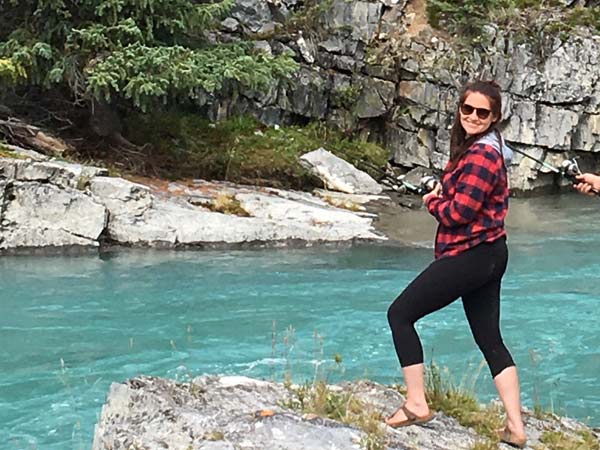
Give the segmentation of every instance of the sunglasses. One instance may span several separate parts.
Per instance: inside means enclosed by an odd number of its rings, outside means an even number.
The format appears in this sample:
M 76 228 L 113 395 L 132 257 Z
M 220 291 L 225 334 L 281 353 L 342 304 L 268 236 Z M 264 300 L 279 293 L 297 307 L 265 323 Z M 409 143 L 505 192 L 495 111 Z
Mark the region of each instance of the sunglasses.
M 465 103 L 463 103 L 460 107 L 460 111 L 463 115 L 468 116 L 469 116 L 475 111 L 478 118 L 482 120 L 484 120 L 488 118 L 491 112 L 489 109 L 483 108 L 476 108 L 472 106 Z

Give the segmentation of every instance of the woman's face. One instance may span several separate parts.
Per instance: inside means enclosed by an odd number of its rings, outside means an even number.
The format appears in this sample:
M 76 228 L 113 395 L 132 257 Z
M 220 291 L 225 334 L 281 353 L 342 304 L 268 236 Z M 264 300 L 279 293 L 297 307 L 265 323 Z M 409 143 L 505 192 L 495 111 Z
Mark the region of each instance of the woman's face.
M 484 132 L 499 118 L 491 112 L 491 104 L 488 97 L 478 92 L 469 92 L 464 101 L 460 106 L 459 110 L 460 118 L 460 122 L 467 135 L 476 135 Z

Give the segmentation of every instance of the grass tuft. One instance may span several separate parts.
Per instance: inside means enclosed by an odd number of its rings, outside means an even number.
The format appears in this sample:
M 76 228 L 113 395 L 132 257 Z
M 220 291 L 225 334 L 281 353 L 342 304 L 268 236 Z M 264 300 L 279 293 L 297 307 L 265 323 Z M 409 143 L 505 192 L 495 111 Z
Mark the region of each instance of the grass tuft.
M 442 411 L 447 415 L 453 417 L 463 426 L 472 428 L 480 435 L 488 439 L 476 444 L 480 450 L 493 447 L 498 441 L 497 430 L 503 427 L 503 417 L 499 406 L 493 404 L 484 406 L 480 405 L 474 393 L 474 385 L 479 372 L 469 388 L 460 385 L 456 385 L 447 371 L 443 371 L 433 362 L 428 366 L 427 375 L 426 395 L 428 403 L 433 410 Z
M 343 392 L 334 391 L 322 380 L 312 384 L 307 383 L 297 387 L 289 387 L 294 396 L 290 401 L 284 404 L 284 406 L 301 412 L 331 419 L 346 424 L 354 426 L 362 430 L 365 434 L 362 438 L 360 444 L 366 450 L 385 450 L 385 429 L 382 423 L 382 416 L 373 406 L 365 404 L 359 400 L 350 392 Z
M 243 207 L 240 202 L 240 201 L 235 198 L 235 195 L 227 194 L 220 194 L 212 203 L 207 206 L 212 211 L 230 215 L 234 215 L 244 217 L 249 217 L 250 215 Z
M 540 441 L 545 446 L 541 449 L 548 450 L 600 450 L 600 441 L 595 437 L 591 431 L 585 430 L 580 432 L 579 432 L 577 436 L 568 435 L 559 431 L 547 431 L 542 434 Z

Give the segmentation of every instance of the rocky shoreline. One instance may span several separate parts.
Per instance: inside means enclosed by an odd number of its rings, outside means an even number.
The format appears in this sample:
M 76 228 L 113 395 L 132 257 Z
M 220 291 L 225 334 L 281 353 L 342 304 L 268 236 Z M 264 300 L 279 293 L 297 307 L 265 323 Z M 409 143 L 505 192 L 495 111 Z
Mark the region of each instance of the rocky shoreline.
M 359 241 L 379 242 L 388 239 L 375 229 L 373 223 L 376 215 L 367 211 L 364 205 L 373 200 L 388 201 L 389 197 L 377 194 L 351 194 L 322 190 L 310 193 L 198 180 L 175 183 L 153 180 L 130 181 L 122 178 L 110 177 L 106 169 L 80 165 L 53 159 L 33 151 L 10 147 L 11 155 L 0 160 L 0 253 L 29 253 L 44 249 L 51 252 L 114 246 L 169 248 L 230 248 L 272 246 L 307 246 L 319 244 L 344 245 Z M 214 209 L 220 203 L 238 208 L 232 213 L 225 214 Z
M 394 429 L 380 425 L 381 417 L 391 414 L 405 399 L 398 389 L 367 381 L 359 381 L 326 386 L 329 398 L 341 398 L 360 406 L 356 420 L 333 420 L 322 415 L 307 412 L 299 407 L 298 386 L 287 386 L 280 383 L 233 376 L 202 376 L 185 383 L 160 378 L 142 377 L 131 379 L 123 383 L 113 383 L 95 430 L 93 450 L 115 450 L 136 448 L 153 449 L 228 450 L 325 450 L 374 449 L 401 450 L 470 450 L 487 440 L 472 428 L 463 426 L 454 418 L 438 411 L 434 420 L 426 425 Z M 527 448 L 536 449 L 550 436 L 560 436 L 575 443 L 600 439 L 600 430 L 594 430 L 576 421 L 547 414 L 542 417 L 526 410 L 525 418 L 529 441 Z M 512 448 L 500 443 L 496 448 L 503 450 Z

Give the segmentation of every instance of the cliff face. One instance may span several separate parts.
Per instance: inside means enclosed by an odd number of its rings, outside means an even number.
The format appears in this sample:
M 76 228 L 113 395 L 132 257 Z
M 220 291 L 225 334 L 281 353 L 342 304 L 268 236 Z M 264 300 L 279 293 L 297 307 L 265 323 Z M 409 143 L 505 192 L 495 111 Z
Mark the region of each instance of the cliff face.
M 207 113 L 214 119 L 250 111 L 266 123 L 297 122 L 323 120 L 383 143 L 389 151 L 391 161 L 406 169 L 420 167 L 442 169 L 448 157 L 449 130 L 454 114 L 457 91 L 465 80 L 475 78 L 493 78 L 501 85 L 504 95 L 504 135 L 511 145 L 555 166 L 568 157 L 579 157 L 583 171 L 598 170 L 599 161 L 595 154 L 600 151 L 600 38 L 580 30 L 562 38 L 534 36 L 523 42 L 504 30 L 491 26 L 485 29 L 487 43 L 482 50 L 456 51 L 446 33 L 432 30 L 425 21 L 425 1 L 389 0 L 365 1 L 327 0 L 302 13 L 296 0 L 239 0 L 233 16 L 223 22 L 213 39 L 230 40 L 252 37 L 258 50 L 275 53 L 292 52 L 302 66 L 291 82 L 274 84 L 265 92 L 241 92 L 215 99 L 206 98 Z M 512 191 L 527 191 L 556 184 L 553 174 L 532 160 L 517 155 L 511 168 Z

